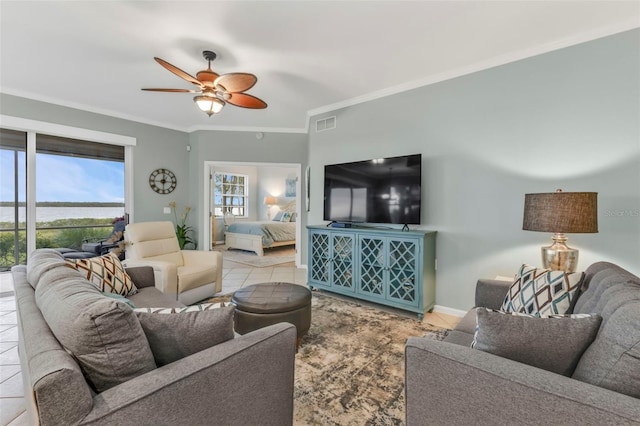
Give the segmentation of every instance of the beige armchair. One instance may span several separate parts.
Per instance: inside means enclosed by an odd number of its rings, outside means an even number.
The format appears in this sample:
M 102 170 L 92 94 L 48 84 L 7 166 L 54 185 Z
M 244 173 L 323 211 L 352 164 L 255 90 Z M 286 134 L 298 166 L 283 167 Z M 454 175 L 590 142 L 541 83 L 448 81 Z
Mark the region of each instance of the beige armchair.
M 156 287 L 165 293 L 174 295 L 177 300 L 185 304 L 192 304 L 212 296 L 222 290 L 222 253 L 213 251 L 180 250 L 173 223 L 168 221 L 161 222 L 145 222 L 128 224 L 125 231 L 126 249 L 126 259 L 124 263 L 128 267 L 146 265 L 153 267 L 155 275 Z

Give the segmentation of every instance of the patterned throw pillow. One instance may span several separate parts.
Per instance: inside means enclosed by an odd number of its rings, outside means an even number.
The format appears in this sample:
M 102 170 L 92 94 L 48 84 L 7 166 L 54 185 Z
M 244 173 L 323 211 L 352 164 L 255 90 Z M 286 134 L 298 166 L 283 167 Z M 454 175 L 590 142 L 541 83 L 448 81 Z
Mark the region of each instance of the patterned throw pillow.
M 291 213 L 289 212 L 284 212 L 281 219 L 281 222 L 290 222 L 291 217 Z
M 602 320 L 601 316 L 596 314 L 553 315 L 541 318 L 533 315 L 518 313 L 509 313 L 483 308 L 476 308 L 477 319 L 475 335 L 471 347 L 486 352 L 536 367 L 567 376 L 572 375 L 581 357 L 595 338 Z
M 182 358 L 201 351 L 234 338 L 234 316 L 235 306 L 231 304 L 225 307 L 221 303 L 196 305 L 184 308 L 136 308 L 134 311 L 147 338 L 157 366 L 169 364 Z
M 503 303 L 501 310 L 507 312 L 519 312 L 534 315 L 538 317 L 568 313 L 573 304 L 574 297 L 583 281 L 584 272 L 566 273 L 562 271 L 553 271 L 546 269 L 540 269 L 524 264 L 516 274 Z
M 66 259 L 67 266 L 75 269 L 84 274 L 86 279 L 103 292 L 115 293 L 124 296 L 130 296 L 137 293 L 137 289 L 129 276 L 124 269 L 118 257 L 111 252 L 103 256 L 84 259 Z
M 175 308 L 155 308 L 151 307 L 141 308 L 135 308 L 134 311 L 137 312 L 153 313 L 160 314 L 168 314 L 179 313 L 192 312 L 203 311 L 213 309 L 222 308 L 226 306 L 225 303 L 204 303 L 190 306 Z

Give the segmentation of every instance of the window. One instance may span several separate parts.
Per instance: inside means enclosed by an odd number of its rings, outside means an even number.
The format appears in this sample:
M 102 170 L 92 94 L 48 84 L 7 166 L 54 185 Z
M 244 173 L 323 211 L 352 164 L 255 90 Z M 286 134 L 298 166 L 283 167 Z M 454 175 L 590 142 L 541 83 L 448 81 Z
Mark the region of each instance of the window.
M 57 247 L 81 250 L 83 241 L 104 239 L 112 232 L 114 218 L 125 216 L 125 145 L 102 143 L 49 135 L 42 133 L 1 128 L 0 136 L 0 272 L 8 269 L 13 265 L 26 262 L 28 252 L 36 248 Z M 31 195 L 27 197 L 27 184 L 31 180 L 33 187 Z
M 37 231 L 36 248 L 59 247 L 81 250 L 83 241 L 96 241 L 107 238 L 112 233 L 114 220 L 125 216 L 124 193 L 124 146 L 113 145 L 42 134 L 36 134 L 36 227 Z
M 248 208 L 247 204 L 248 192 L 248 176 L 232 173 L 214 172 L 214 216 L 220 217 L 229 212 L 236 216 L 248 218 Z

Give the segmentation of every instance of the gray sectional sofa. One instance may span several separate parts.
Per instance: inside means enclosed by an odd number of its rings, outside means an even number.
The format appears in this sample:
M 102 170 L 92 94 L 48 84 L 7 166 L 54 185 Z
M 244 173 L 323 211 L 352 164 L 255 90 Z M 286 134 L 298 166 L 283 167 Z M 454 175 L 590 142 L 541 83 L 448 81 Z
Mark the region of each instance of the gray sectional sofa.
M 19 333 L 19 351 L 26 397 L 31 403 L 27 410 L 32 424 L 53 425 L 90 424 L 94 425 L 237 424 L 285 425 L 293 422 L 293 389 L 296 330 L 293 325 L 280 323 L 235 338 L 231 324 L 229 340 L 161 366 L 154 365 L 154 354 L 143 363 L 140 354 L 148 353 L 150 345 L 133 310 L 122 301 L 106 296 L 88 282 L 78 271 L 68 267 L 59 253 L 52 250 L 36 250 L 29 258 L 26 266 L 16 266 L 12 269 L 16 298 Z M 149 267 L 127 269 L 138 291 L 128 298 L 138 307 L 185 307 L 181 303 L 165 295 L 154 287 L 153 270 Z M 114 370 L 113 377 L 120 383 L 111 383 L 102 390 L 96 390 L 95 373 L 81 367 L 96 361 L 104 363 L 107 358 L 109 363 L 118 358 L 132 374 L 129 378 Z M 102 337 L 115 341 L 120 349 L 81 353 L 86 345 L 99 344 Z M 86 335 L 96 334 L 99 341 L 86 341 Z M 82 342 L 73 355 L 68 352 L 78 341 Z
M 640 278 L 612 263 L 600 262 L 592 265 L 587 269 L 573 312 L 579 314 L 600 314 L 602 320 L 594 340 L 581 355 L 573 373 L 569 377 L 508 359 L 470 347 L 476 327 L 476 310 L 472 309 L 443 342 L 424 338 L 410 338 L 405 347 L 406 367 L 406 418 L 408 426 L 430 424 L 471 425 L 487 424 L 496 425 L 539 425 L 543 424 L 564 425 L 640 425 Z M 476 288 L 476 306 L 500 309 L 511 282 L 480 279 Z M 541 341 L 549 336 L 540 335 Z

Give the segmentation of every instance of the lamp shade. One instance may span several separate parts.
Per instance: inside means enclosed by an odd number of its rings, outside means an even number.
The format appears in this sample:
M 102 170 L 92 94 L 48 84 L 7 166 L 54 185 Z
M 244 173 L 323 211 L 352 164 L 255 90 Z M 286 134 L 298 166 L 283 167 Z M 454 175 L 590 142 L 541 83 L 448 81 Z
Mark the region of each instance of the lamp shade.
M 548 193 L 525 194 L 523 230 L 557 233 L 598 233 L 597 210 L 597 192 L 563 192 L 559 189 L 558 192 Z
M 277 204 L 277 200 L 276 197 L 272 196 L 266 196 L 264 199 L 264 204 L 269 206 Z

